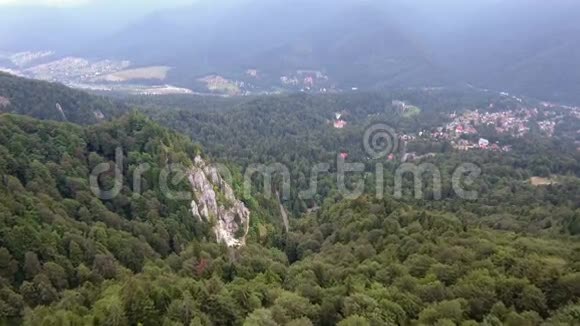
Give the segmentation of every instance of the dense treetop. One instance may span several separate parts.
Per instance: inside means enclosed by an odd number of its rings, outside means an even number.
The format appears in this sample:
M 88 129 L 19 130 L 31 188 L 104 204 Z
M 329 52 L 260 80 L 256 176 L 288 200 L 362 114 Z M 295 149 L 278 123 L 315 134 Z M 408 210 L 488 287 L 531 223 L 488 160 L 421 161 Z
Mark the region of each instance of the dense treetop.
M 437 127 L 449 113 L 489 102 L 488 98 L 416 91 L 404 98 L 423 108 L 420 116 L 410 118 L 397 114 L 390 103 L 404 94 L 351 94 L 320 96 L 295 95 L 237 100 L 202 100 L 176 99 L 180 108 L 170 108 L 169 98 L 108 122 L 86 126 L 9 114 L 0 114 L 0 323 L 32 325 L 515 325 L 572 325 L 580 322 L 580 165 L 580 159 L 567 125 L 550 140 L 534 132 L 524 139 L 490 135 L 513 146 L 511 153 L 479 151 L 457 152 L 443 144 L 418 144 L 415 151 L 437 153 L 421 162 L 433 163 L 442 171 L 442 200 L 433 200 L 433 182 L 423 183 L 425 198 L 393 197 L 393 175 L 399 163 L 383 160 L 385 192 L 382 200 L 373 194 L 377 176 L 365 178 L 366 194 L 356 199 L 347 199 L 337 190 L 335 170 L 320 178 L 320 192 L 313 200 L 302 200 L 296 193 L 307 188 L 312 164 L 335 160 L 338 152 L 347 150 L 355 160 L 376 164 L 365 157 L 360 138 L 366 127 L 375 121 L 387 121 L 400 132 Z M 169 199 L 159 187 L 158 172 L 173 162 L 189 166 L 196 155 L 227 163 L 233 173 L 232 186 L 253 213 L 247 247 L 232 249 L 215 242 L 210 223 L 199 222 L 190 211 L 190 202 Z M 241 194 L 242 170 L 251 163 L 286 163 L 294 179 L 291 198 L 282 204 L 291 211 L 289 232 L 282 228 L 280 206 L 255 188 L 253 194 Z M 99 163 L 115 163 L 117 149 L 122 148 L 123 189 L 112 200 L 101 200 L 90 190 L 89 175 Z M 470 188 L 479 192 L 478 201 L 462 200 L 451 192 L 450 172 L 461 162 L 476 162 L 483 173 Z M 142 180 L 140 193 L 134 193 L 133 171 L 144 162 L 151 167 Z M 336 112 L 344 112 L 350 128 L 336 130 L 329 124 Z M 555 184 L 534 187 L 529 181 L 532 176 L 557 177 Z M 106 190 L 114 185 L 113 172 L 100 175 L 99 182 Z M 354 176 L 347 179 L 349 186 L 364 176 Z M 411 190 L 412 179 L 404 178 L 404 186 Z M 175 185 L 176 189 L 187 190 L 186 182 Z M 47 115 L 40 118 L 59 120 L 56 116 Z
M 59 84 L 38 81 L 34 81 L 0 72 L 0 96 L 8 100 L 10 104 L 5 106 L 0 105 L 0 112 L 26 115 L 41 119 L 46 119 L 58 121 L 66 121 L 86 125 L 108 120 L 129 110 L 126 106 L 107 98 L 89 95 L 85 92 L 72 89 Z

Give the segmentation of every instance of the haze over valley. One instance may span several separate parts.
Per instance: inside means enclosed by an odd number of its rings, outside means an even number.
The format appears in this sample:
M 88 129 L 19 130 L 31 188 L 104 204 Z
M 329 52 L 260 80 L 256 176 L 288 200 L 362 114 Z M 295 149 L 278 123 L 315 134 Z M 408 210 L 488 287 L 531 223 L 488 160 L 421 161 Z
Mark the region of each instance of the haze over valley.
M 119 0 L 0 0 L 0 325 L 49 326 L 398 326 L 549 326 L 580 325 L 580 23 L 578 0 Z
M 22 15 L 17 24 L 11 19 L 2 19 L 4 34 L 0 41 L 2 70 L 29 77 L 62 82 L 73 87 L 139 93 L 143 94 L 159 88 L 159 93 L 197 93 L 225 95 L 241 95 L 298 91 L 315 92 L 336 92 L 355 89 L 386 89 L 412 87 L 451 87 L 467 85 L 568 103 L 578 101 L 579 63 L 574 59 L 580 48 L 577 37 L 580 27 L 575 15 L 580 8 L 576 1 L 558 0 L 556 6 L 536 0 L 462 2 L 449 0 L 432 4 L 428 1 L 353 1 L 298 1 L 294 2 L 249 0 L 220 2 L 168 3 L 164 8 L 145 3 L 136 10 L 128 4 L 115 14 L 105 4 L 94 3 L 88 6 L 49 8 L 13 8 L 0 15 L 9 16 L 12 10 Z M 43 12 L 59 18 L 50 20 L 50 29 L 32 20 Z

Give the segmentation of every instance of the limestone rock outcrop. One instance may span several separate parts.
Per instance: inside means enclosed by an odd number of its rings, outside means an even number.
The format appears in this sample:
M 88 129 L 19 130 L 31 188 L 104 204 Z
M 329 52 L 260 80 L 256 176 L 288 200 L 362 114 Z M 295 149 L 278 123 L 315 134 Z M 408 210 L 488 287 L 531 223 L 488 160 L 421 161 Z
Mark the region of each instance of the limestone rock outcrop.
M 203 221 L 214 224 L 213 228 L 218 242 L 222 242 L 231 247 L 237 247 L 244 246 L 249 229 L 250 221 L 250 212 L 242 201 L 237 199 L 231 186 L 221 177 L 217 168 L 206 163 L 199 155 L 194 161 L 194 166 L 190 169 L 188 177 L 194 193 L 194 199 L 191 204 L 191 210 L 193 215 Z

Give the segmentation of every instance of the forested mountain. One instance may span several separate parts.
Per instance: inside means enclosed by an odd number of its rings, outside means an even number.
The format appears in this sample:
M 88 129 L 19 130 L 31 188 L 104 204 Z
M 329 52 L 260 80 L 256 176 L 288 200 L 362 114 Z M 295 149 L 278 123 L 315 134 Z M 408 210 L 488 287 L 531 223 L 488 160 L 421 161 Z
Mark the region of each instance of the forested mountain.
M 120 103 L 114 103 L 112 99 L 90 95 L 86 92 L 74 90 L 63 85 L 26 79 L 0 72 L 0 113 L 12 113 L 26 115 L 40 119 L 71 122 L 81 124 L 90 124 L 105 121 L 128 112 L 128 107 Z
M 580 45 L 576 36 L 580 30 L 576 17 L 580 6 L 575 0 L 557 0 L 548 3 L 540 0 L 497 1 L 493 0 L 456 1 L 394 0 L 383 1 L 325 0 L 288 2 L 280 0 L 196 1 L 188 5 L 176 0 L 164 6 L 184 5 L 173 9 L 159 9 L 151 2 L 138 6 L 116 4 L 119 12 L 112 12 L 105 3 L 96 3 L 79 8 L 37 9 L 9 8 L 0 13 L 0 25 L 5 33 L 0 35 L 0 52 L 12 53 L 28 50 L 50 50 L 56 52 L 52 60 L 69 56 L 98 61 L 108 59 L 129 60 L 134 68 L 157 66 L 172 67 L 163 82 L 197 90 L 206 90 L 200 78 L 218 75 L 250 92 L 293 88 L 280 82 L 280 77 L 297 78 L 299 85 L 306 76 L 320 76 L 314 83 L 314 89 L 386 89 L 408 87 L 472 85 L 550 100 L 573 103 L 580 102 L 576 89 L 580 86 L 578 56 Z M 30 23 L 40 16 L 50 16 L 51 20 L 40 24 Z M 108 16 L 107 27 L 91 16 Z
M 436 53 L 439 57 L 438 61 L 456 73 L 458 78 L 493 89 L 503 89 L 542 98 L 571 102 L 578 102 L 578 97 L 575 91 L 580 86 L 580 67 L 575 59 L 580 52 L 580 43 L 577 38 L 580 28 L 577 17 L 580 7 L 577 1 L 561 0 L 550 3 L 533 0 L 527 1 L 505 1 L 481 10 L 475 15 L 470 23 L 438 37 L 442 43 L 440 49 Z
M 246 69 L 255 68 L 275 82 L 282 75 L 292 73 L 299 69 L 321 70 L 330 75 L 335 81 L 345 85 L 371 86 L 381 82 L 391 85 L 412 85 L 437 84 L 446 77 L 430 60 L 420 44 L 397 25 L 396 12 L 371 2 L 357 3 L 346 1 L 297 1 L 290 7 L 284 1 L 248 1 L 240 4 L 219 5 L 202 2 L 191 7 L 156 13 L 116 35 L 107 42 L 111 46 L 94 51 L 106 57 L 130 58 L 141 64 L 169 64 L 177 68 L 172 72 L 173 78 L 187 84 L 206 74 L 216 73 L 231 77 L 243 75 Z M 135 37 L 146 31 L 147 38 Z
M 576 1 L 560 0 L 550 3 L 542 1 L 476 1 L 464 4 L 458 1 L 428 2 L 420 0 L 408 1 L 299 1 L 290 6 L 282 1 L 255 1 L 215 5 L 203 2 L 176 10 L 160 11 L 137 22 L 106 41 L 107 47 L 100 47 L 89 52 L 105 57 L 129 58 L 141 65 L 169 65 L 175 67 L 168 78 L 182 85 L 192 86 L 198 78 L 211 73 L 252 83 L 259 82 L 245 76 L 246 69 L 257 69 L 261 76 L 260 84 L 266 80 L 272 85 L 277 83 L 280 76 L 293 74 L 298 70 L 310 69 L 323 72 L 340 88 L 358 88 L 451 85 L 469 83 L 490 89 L 504 90 L 547 99 L 571 102 L 579 101 L 575 91 L 580 83 L 576 59 L 580 44 L 575 36 L 580 29 L 575 15 L 580 8 Z M 146 33 L 148 38 L 138 37 Z
M 579 0 L 200 0 L 0 1 L 0 325 L 51 326 L 398 326 L 547 326 L 580 325 L 580 104 L 580 19 Z M 95 92 L 70 89 L 65 84 Z M 31 80 L 23 76 L 61 83 Z
M 234 100 L 190 98 L 177 98 L 173 104 L 170 99 L 160 100 L 156 106 L 150 103 L 143 111 L 162 124 L 189 135 L 203 146 L 212 157 L 225 161 L 234 162 L 244 167 L 257 163 L 265 164 L 280 163 L 289 168 L 292 179 L 292 193 L 285 203 L 288 209 L 297 216 L 319 205 L 337 189 L 329 186 L 336 183 L 336 175 L 330 174 L 321 176 L 320 188 L 316 198 L 306 200 L 299 198 L 299 192 L 309 188 L 312 167 L 319 163 L 329 163 L 335 173 L 337 154 L 346 153 L 352 162 L 370 162 L 363 146 L 363 136 L 368 127 L 379 122 L 386 122 L 401 135 L 435 131 L 449 121 L 449 115 L 471 109 L 494 107 L 498 111 L 530 105 L 490 93 L 464 90 L 416 90 L 389 93 L 358 93 L 334 95 L 308 95 L 302 94 L 262 97 Z M 525 203 L 527 197 L 515 198 L 525 193 L 546 204 L 553 201 L 557 192 L 567 193 L 558 206 L 580 194 L 560 185 L 546 193 L 525 185 L 530 177 L 553 175 L 580 175 L 580 158 L 574 142 L 578 140 L 578 118 L 570 117 L 558 129 L 558 139 L 547 138 L 539 132 L 530 134 L 524 139 L 498 134 L 491 130 L 483 136 L 513 147 L 513 151 L 508 153 L 463 153 L 454 151 L 449 142 L 417 141 L 407 150 L 424 155 L 438 155 L 427 160 L 446 170 L 459 162 L 477 162 L 486 170 L 479 186 L 485 196 L 480 201 L 494 207 L 493 211 L 499 213 L 507 211 L 512 202 L 505 202 L 506 206 L 497 199 L 507 195 L 503 191 L 513 192 L 513 200 Z M 402 99 L 421 107 L 422 111 L 418 116 L 405 117 L 391 103 Z M 349 125 L 343 129 L 334 129 L 333 122 L 338 111 Z M 527 190 L 520 192 L 518 187 L 506 190 L 506 183 L 523 185 Z M 392 177 L 399 163 L 391 161 L 391 176 L 387 183 L 393 185 Z M 517 166 L 517 171 L 508 173 L 502 169 L 506 166 Z M 556 229 L 566 228 L 570 221 L 564 218 Z M 384 157 L 378 163 L 385 163 L 388 158 Z M 570 208 L 576 209 L 575 203 Z M 496 176 L 501 174 L 505 179 Z
M 178 164 L 195 171 L 194 157 L 201 155 L 200 150 L 185 138 L 158 126 L 139 115 L 134 114 L 112 122 L 84 129 L 75 125 L 56 122 L 44 122 L 17 115 L 3 114 L 0 118 L 0 172 L 3 181 L 0 187 L 0 321 L 33 325 L 52 323 L 58 325 L 114 325 L 135 324 L 139 321 L 158 326 L 162 316 L 154 314 L 154 307 L 136 302 L 133 308 L 118 306 L 121 293 L 140 296 L 138 292 L 128 293 L 124 290 L 110 298 L 107 293 L 127 282 L 134 282 L 131 275 L 142 272 L 147 264 L 169 259 L 180 260 L 177 255 L 188 252 L 188 270 L 202 274 L 206 267 L 205 249 L 214 256 L 228 251 L 217 242 L 211 228 L 214 220 L 204 222 L 191 212 L 191 201 L 172 199 L 166 192 L 191 189 L 187 181 L 172 185 L 171 190 L 164 190 L 158 175 L 168 166 Z M 101 191 L 108 191 L 120 182 L 119 194 L 112 198 L 98 197 L 90 177 L 98 166 L 107 163 L 108 169 L 97 175 Z M 253 215 L 252 238 L 263 217 L 257 207 L 251 205 L 252 199 L 247 196 Z M 139 176 L 132 172 L 145 164 L 148 168 Z M 196 199 L 201 209 L 204 202 L 201 197 Z M 165 312 L 169 302 L 159 303 Z M 120 179 L 116 179 L 115 169 L 120 171 Z M 55 309 L 54 315 L 48 307 L 53 304 Z M 119 281 L 118 285 L 113 285 L 111 280 Z M 27 309 L 38 307 L 33 313 Z
M 388 199 L 376 200 L 364 197 L 354 201 L 327 202 L 319 211 L 292 222 L 292 231 L 286 235 L 278 231 L 264 238 L 256 235 L 245 248 L 230 252 L 212 241 L 206 225 L 198 223 L 189 210 L 189 205 L 169 201 L 151 187 L 135 200 L 126 188 L 118 199 L 102 202 L 94 197 L 87 185 L 88 172 L 95 164 L 113 159 L 115 146 L 125 145 L 129 171 L 132 164 L 145 160 L 157 168 L 160 161 L 181 162 L 199 153 L 187 140 L 134 115 L 112 123 L 84 129 L 73 125 L 40 121 L 6 114 L 0 119 L 2 161 L 0 262 L 2 266 L 1 317 L 4 321 L 20 321 L 25 325 L 51 324 L 87 325 L 154 325 L 309 324 L 332 325 L 409 324 L 412 320 L 424 324 L 477 324 L 476 320 L 510 325 L 539 324 L 545 319 L 552 323 L 570 324 L 577 320 L 580 249 L 575 240 L 535 234 L 534 238 L 487 228 L 465 213 L 420 208 Z
M 1 266 L 0 313 L 3 322 L 62 325 L 330 325 L 415 324 L 460 325 L 496 324 L 515 325 L 570 324 L 577 323 L 580 274 L 580 248 L 576 240 L 562 236 L 528 235 L 491 229 L 477 223 L 468 213 L 427 209 L 387 199 L 380 200 L 363 197 L 351 201 L 335 199 L 324 204 L 319 211 L 292 222 L 292 230 L 287 234 L 274 230 L 267 236 L 256 234 L 245 248 L 231 250 L 212 242 L 206 225 L 198 223 L 189 210 L 189 205 L 179 205 L 160 196 L 154 186 L 136 199 L 125 188 L 118 199 L 102 202 L 91 194 L 86 181 L 89 169 L 97 163 L 111 160 L 116 146 L 124 144 L 129 167 L 142 159 L 158 168 L 160 162 L 185 162 L 199 151 L 182 137 L 156 126 L 141 116 L 133 115 L 115 122 L 85 129 L 69 124 L 39 121 L 19 116 L 3 115 L 0 119 L 2 161 L 0 262 Z M 29 149 L 26 156 L 21 147 Z
M 448 141 L 420 139 L 408 146 L 419 154 L 432 153 L 417 163 L 433 163 L 442 173 L 442 200 L 435 200 L 435 183 L 424 183 L 424 198 L 393 196 L 393 179 L 401 162 L 368 158 L 360 143 L 369 123 L 387 122 L 402 135 L 420 130 L 431 133 L 454 116 L 482 108 L 495 112 L 519 112 L 539 103 L 486 92 L 459 90 L 418 90 L 390 93 L 354 93 L 320 96 L 301 94 L 235 99 L 186 97 L 127 100 L 143 111 L 86 127 L 58 121 L 40 121 L 23 115 L 0 114 L 0 323 L 40 325 L 535 325 L 567 325 L 579 322 L 580 276 L 579 152 L 575 146 L 577 127 L 574 108 L 548 107 L 529 121 L 531 132 L 524 137 L 500 134 L 486 127 L 480 131 L 484 136 L 512 147 L 512 151 L 455 151 Z M 312 165 L 323 162 L 335 163 L 340 152 L 349 153 L 349 161 L 365 162 L 365 193 L 353 200 L 337 189 L 335 167 L 320 179 L 317 196 L 305 201 L 297 193 L 307 187 Z M 292 171 L 292 195 L 282 204 L 291 210 L 287 228 L 283 228 L 283 210 L 270 191 L 283 190 L 275 177 L 273 189 L 260 189 L 258 177 L 249 193 L 243 189 L 243 169 L 253 163 L 283 163 Z M 480 193 L 477 201 L 460 199 L 452 195 L 450 172 L 462 162 L 476 162 L 483 172 L 469 188 Z M 185 165 L 189 177 L 171 185 L 171 190 L 193 191 L 193 201 L 169 197 L 157 175 L 173 164 Z M 111 166 L 122 169 L 120 193 L 109 200 L 91 186 L 91 171 L 107 162 L 110 168 L 96 180 L 106 190 L 118 184 Z M 245 241 L 229 243 L 217 229 L 227 222 L 248 227 L 229 230 Z M 225 163 L 232 174 L 228 185 L 203 161 Z M 41 82 L 39 88 L 49 100 L 68 89 Z M 550 137 L 541 131 L 538 125 L 550 117 L 559 123 Z M 539 186 L 528 182 L 534 176 L 556 180 Z M 373 194 L 380 176 L 386 187 L 382 197 Z M 397 109 L 402 100 L 416 105 L 411 113 Z M 345 128 L 334 128 L 337 111 L 348 123 Z M 187 135 L 180 135 L 151 121 L 146 115 Z M 376 163 L 384 164 L 384 176 L 372 174 Z M 350 187 L 362 176 L 352 175 L 345 180 Z M 12 78 L 21 86 L 38 83 Z M 213 218 L 208 204 L 220 206 Z M 229 215 L 233 206 L 242 214 Z M 35 116 L 40 111 L 21 111 Z

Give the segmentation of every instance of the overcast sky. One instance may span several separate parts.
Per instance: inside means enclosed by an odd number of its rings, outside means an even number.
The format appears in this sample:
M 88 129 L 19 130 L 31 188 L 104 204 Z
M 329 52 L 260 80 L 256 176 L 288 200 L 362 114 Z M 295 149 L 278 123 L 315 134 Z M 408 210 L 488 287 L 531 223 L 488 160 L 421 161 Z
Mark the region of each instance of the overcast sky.
M 137 6 L 137 7 L 142 6 L 153 8 L 174 7 L 174 6 L 186 4 L 194 2 L 196 0 L 166 0 L 162 1 L 156 0 L 110 0 L 0 0 L 0 6 L 7 6 L 14 7 L 23 6 L 46 7 L 78 7 L 90 5 L 108 5 L 124 7 L 128 5 Z
M 29 5 L 38 6 L 58 6 L 56 7 L 65 6 L 74 6 L 85 5 L 90 0 L 0 0 L 0 5 L 7 6 L 31 6 Z

